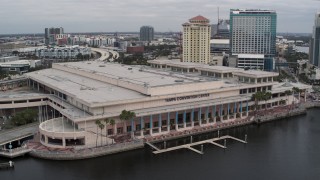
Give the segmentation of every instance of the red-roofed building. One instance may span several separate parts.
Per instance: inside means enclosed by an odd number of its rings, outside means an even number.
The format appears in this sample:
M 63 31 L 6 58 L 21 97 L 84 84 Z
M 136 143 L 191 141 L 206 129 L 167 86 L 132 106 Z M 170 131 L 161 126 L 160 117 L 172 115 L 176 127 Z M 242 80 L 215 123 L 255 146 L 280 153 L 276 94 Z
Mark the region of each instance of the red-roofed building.
M 209 23 L 210 22 L 209 19 L 206 18 L 200 15 L 197 16 L 190 19 L 189 18 L 189 22 L 194 23 Z
M 183 24 L 182 23 L 183 29 L 183 33 L 182 40 L 183 38 L 182 50 L 183 48 L 182 57 L 182 61 L 185 62 L 199 63 L 204 64 L 208 64 L 211 62 L 210 53 L 210 46 L 211 28 L 209 19 L 206 18 L 200 15 L 199 15 L 188 20 L 190 21 Z

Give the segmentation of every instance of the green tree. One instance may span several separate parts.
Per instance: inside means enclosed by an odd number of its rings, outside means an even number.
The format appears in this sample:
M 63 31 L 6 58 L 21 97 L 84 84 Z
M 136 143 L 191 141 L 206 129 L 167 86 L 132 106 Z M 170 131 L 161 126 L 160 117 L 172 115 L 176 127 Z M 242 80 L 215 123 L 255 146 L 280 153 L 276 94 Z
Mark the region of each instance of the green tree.
M 291 90 L 287 90 L 284 92 L 287 98 L 287 103 L 289 103 L 289 97 L 287 96 L 292 95 L 292 91 Z
M 259 101 L 265 100 L 264 99 L 264 97 L 265 93 L 261 91 L 259 91 L 254 94 L 252 94 L 252 98 L 255 102 L 255 111 L 256 113 L 257 109 L 261 109 L 259 107 Z
M 28 109 L 24 110 L 15 114 L 13 118 L 11 120 L 14 125 L 18 126 L 23 125 L 34 122 L 36 121 L 38 114 L 38 112 L 36 110 L 32 109 Z
M 263 99 L 265 102 L 265 109 L 267 109 L 267 105 L 266 101 L 270 100 L 272 97 L 272 93 L 270 92 L 264 92 Z
M 130 120 L 130 118 L 133 122 L 133 119 L 136 115 L 134 112 L 130 111 L 123 110 L 119 116 L 120 120 L 123 120 L 124 121 L 124 125 L 125 127 L 123 128 L 126 128 L 126 121 Z M 133 132 L 133 127 L 131 128 L 132 130 Z
M 97 148 L 98 134 L 98 130 L 99 126 L 101 123 L 101 121 L 100 120 L 96 120 L 95 123 L 97 127 L 96 136 L 96 146 Z
M 100 136 L 101 134 L 101 147 L 102 145 L 102 131 L 105 127 L 105 125 L 100 122 L 100 124 L 98 125 L 100 129 L 101 133 Z

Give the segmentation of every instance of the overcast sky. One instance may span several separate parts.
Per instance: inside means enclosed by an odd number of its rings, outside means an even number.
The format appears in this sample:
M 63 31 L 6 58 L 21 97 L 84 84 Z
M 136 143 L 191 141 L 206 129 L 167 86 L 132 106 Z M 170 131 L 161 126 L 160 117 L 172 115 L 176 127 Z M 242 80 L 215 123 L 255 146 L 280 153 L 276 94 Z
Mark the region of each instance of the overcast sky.
M 138 31 L 141 25 L 152 25 L 157 32 L 172 31 L 181 31 L 182 24 L 192 17 L 200 14 L 210 19 L 212 23 L 217 23 L 217 7 L 220 6 L 220 17 L 229 19 L 229 12 L 231 8 L 264 9 L 269 9 L 276 10 L 278 15 L 278 32 L 296 32 L 311 33 L 313 24 L 315 13 L 320 10 L 320 0 L 0 0 L 0 34 L 29 33 L 43 33 L 45 27 L 64 27 L 65 32 L 111 32 L 118 31 L 122 32 L 129 31 Z

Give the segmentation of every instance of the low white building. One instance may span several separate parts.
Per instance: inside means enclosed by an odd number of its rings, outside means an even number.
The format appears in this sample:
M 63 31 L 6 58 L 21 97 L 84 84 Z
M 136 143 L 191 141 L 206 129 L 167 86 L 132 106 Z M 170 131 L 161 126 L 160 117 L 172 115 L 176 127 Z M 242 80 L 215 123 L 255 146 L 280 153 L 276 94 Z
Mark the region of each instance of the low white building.
M 68 46 L 66 47 L 62 47 L 46 48 L 36 49 L 35 51 L 35 55 L 41 58 L 63 59 L 69 59 L 67 58 L 73 59 L 78 58 L 76 57 L 80 54 L 83 56 L 89 56 L 90 58 L 91 53 L 91 49 L 87 47 L 73 46 Z

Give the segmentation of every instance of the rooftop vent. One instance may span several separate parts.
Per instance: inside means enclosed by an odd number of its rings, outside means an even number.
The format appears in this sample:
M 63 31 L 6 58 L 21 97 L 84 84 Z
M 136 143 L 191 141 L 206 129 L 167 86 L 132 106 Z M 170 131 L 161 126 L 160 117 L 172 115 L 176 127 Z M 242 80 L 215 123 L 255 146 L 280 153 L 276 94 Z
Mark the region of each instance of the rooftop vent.
M 99 65 L 99 67 L 107 67 L 104 65 Z

